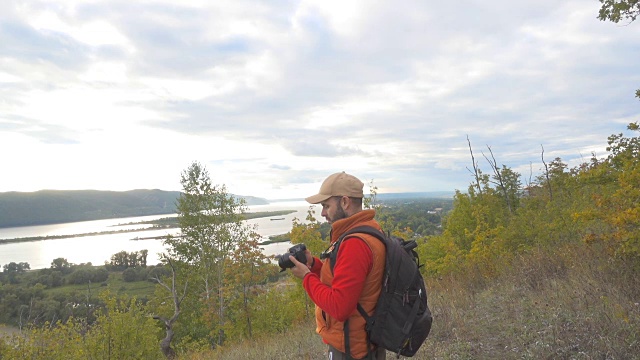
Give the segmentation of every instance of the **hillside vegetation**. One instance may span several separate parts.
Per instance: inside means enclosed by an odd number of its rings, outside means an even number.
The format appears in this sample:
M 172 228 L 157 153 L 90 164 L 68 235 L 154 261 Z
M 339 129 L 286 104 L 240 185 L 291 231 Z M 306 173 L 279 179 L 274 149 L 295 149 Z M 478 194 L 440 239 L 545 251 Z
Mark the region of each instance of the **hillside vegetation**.
M 176 213 L 176 202 L 181 192 L 176 191 L 149 190 L 142 189 L 127 191 L 69 190 L 44 190 L 33 192 L 8 192 L 0 193 L 0 227 L 27 226 L 125 217 Z M 243 197 L 248 205 L 268 203 L 265 199 L 253 197 Z
M 519 174 L 498 162 L 489 148 L 487 172 L 472 159 L 473 180 L 466 192 L 457 192 L 439 227 L 422 223 L 413 215 L 422 211 L 414 204 L 387 205 L 376 202 L 375 195 L 364 203 L 377 208 L 379 220 L 396 235 L 417 239 L 434 320 L 433 331 L 415 358 L 424 359 L 638 359 L 640 349 L 640 137 L 618 134 L 608 137 L 608 157 L 592 159 L 571 169 L 559 158 L 548 161 L 542 153 L 543 172 L 522 185 Z M 313 307 L 298 281 L 262 259 L 250 237 L 235 244 L 228 253 L 217 253 L 218 260 L 207 264 L 207 274 L 222 268 L 210 281 L 219 287 L 217 291 L 194 275 L 201 270 L 192 259 L 175 265 L 169 260 L 163 270 L 173 270 L 173 276 L 164 277 L 146 303 L 103 293 L 100 307 L 87 306 L 93 321 L 74 318 L 52 325 L 26 327 L 22 333 L 0 343 L 0 359 L 64 359 L 157 359 L 159 355 L 183 359 L 326 359 L 321 339 L 313 333 Z M 293 243 L 303 242 L 316 255 L 326 248 L 321 224 L 310 210 L 305 223 L 296 219 L 289 235 Z M 200 212 L 189 212 L 180 227 L 201 231 L 207 229 Z M 202 253 L 193 241 L 182 239 L 174 248 L 194 257 Z M 202 195 L 194 191 L 182 211 L 192 210 Z M 627 128 L 636 135 L 639 128 L 634 122 Z M 228 203 L 223 195 L 218 205 Z M 217 259 L 213 255 L 197 261 Z M 11 285 L 4 282 L 0 290 Z
M 452 209 L 444 218 L 441 235 L 419 236 L 419 250 L 424 268 L 434 322 L 431 335 L 415 357 L 419 359 L 640 359 L 640 138 L 616 134 L 608 138 L 609 157 L 602 159 L 594 158 L 571 169 L 558 158 L 548 161 L 543 158 L 544 168 L 541 174 L 524 185 L 519 182 L 519 175 L 506 166 L 500 166 L 489 149 L 487 174 L 475 160 L 472 167 L 475 177 L 467 192 L 456 192 Z M 284 331 L 282 335 L 245 341 L 230 348 L 189 354 L 188 359 L 277 359 L 292 354 L 301 359 L 323 359 L 325 349 L 319 338 L 313 343 L 313 323 L 303 322 Z M 395 233 L 408 237 L 416 235 L 410 227 L 397 227 Z M 383 208 L 379 215 L 387 227 L 391 226 Z M 638 124 L 630 124 L 627 129 L 638 132 Z

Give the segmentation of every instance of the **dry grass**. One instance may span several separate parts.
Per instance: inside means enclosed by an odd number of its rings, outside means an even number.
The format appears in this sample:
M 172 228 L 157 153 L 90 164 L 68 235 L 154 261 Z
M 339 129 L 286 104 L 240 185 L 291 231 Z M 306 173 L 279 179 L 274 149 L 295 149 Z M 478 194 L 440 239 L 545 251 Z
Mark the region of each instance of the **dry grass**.
M 622 263 L 611 262 L 593 250 L 579 247 L 549 254 L 543 251 L 533 252 L 516 260 L 507 267 L 505 272 L 484 288 L 475 288 L 473 283 L 454 277 L 430 282 L 430 301 L 436 323 L 430 339 L 425 346 L 425 358 L 442 359 L 640 359 L 640 278 L 638 273 Z
M 542 250 L 534 251 L 511 261 L 500 268 L 502 273 L 494 279 L 480 279 L 476 274 L 452 276 L 428 281 L 430 304 L 434 317 L 434 325 L 430 336 L 414 359 L 640 359 L 640 273 L 629 264 L 611 261 L 596 250 L 578 246 L 549 253 Z M 214 351 L 192 354 L 183 357 L 191 360 L 211 359 L 326 359 L 325 348 L 321 340 L 314 332 L 314 325 L 310 322 L 293 328 L 288 333 L 238 344 Z M 395 358 L 395 354 L 388 353 L 388 359 Z
M 15 327 L 11 326 L 3 325 L 5 324 L 0 324 L 0 337 L 7 336 L 5 337 L 9 337 L 15 334 L 19 333 L 19 329 Z
M 315 323 L 310 322 L 307 324 L 299 325 L 291 328 L 288 332 L 261 339 L 248 340 L 239 344 L 235 344 L 219 348 L 215 350 L 189 354 L 183 357 L 192 360 L 210 360 L 215 359 L 236 360 L 261 359 L 265 360 L 300 359 L 310 360 L 321 359 L 326 359 L 326 347 L 315 332 Z

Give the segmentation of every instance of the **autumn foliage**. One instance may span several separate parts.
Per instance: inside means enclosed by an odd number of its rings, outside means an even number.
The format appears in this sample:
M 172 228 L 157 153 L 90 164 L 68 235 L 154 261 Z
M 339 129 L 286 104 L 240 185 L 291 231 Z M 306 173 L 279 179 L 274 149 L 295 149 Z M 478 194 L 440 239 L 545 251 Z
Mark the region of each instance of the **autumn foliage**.
M 520 174 L 499 163 L 491 148 L 486 156 L 489 171 L 483 172 L 472 151 L 472 181 L 466 192 L 456 191 L 452 209 L 444 215 L 441 228 L 412 226 L 412 218 L 377 205 L 385 229 L 401 236 L 416 239 L 434 317 L 433 331 L 416 358 L 520 359 L 525 358 L 631 358 L 639 352 L 640 300 L 640 151 L 639 125 L 635 123 L 628 125 L 629 135 L 610 135 L 605 159 L 593 155 L 587 162 L 571 167 L 558 158 L 548 161 L 542 148 L 540 174 L 522 183 Z M 239 229 L 240 236 L 227 251 L 217 254 L 221 247 L 205 243 L 214 255 L 200 259 L 202 251 L 184 251 L 172 255 L 191 254 L 195 257 L 183 259 L 177 275 L 181 288 L 188 289 L 174 328 L 175 338 L 172 345 L 180 359 L 205 359 L 324 358 L 324 345 L 314 332 L 313 307 L 298 280 L 277 272 L 277 266 L 262 255 L 252 229 Z M 104 296 L 105 309 L 96 309 L 96 321 L 90 324 L 79 318 L 31 329 L 0 343 L 0 359 L 160 358 L 159 342 L 164 331 L 150 315 L 173 313 L 169 293 L 160 286 L 147 304 Z M 296 219 L 289 235 L 292 243 L 304 243 L 316 255 L 326 248 L 326 234 L 311 208 L 305 221 Z M 214 238 L 196 233 L 193 237 L 209 241 Z M 188 228 L 201 229 L 199 220 Z M 175 243 L 180 246 L 192 246 L 195 242 Z M 214 258 L 210 267 L 200 264 Z
M 485 174 L 479 168 L 474 174 L 475 178 L 466 193 L 458 191 L 454 198 L 454 208 L 444 220 L 443 234 L 423 239 L 420 250 L 426 264 L 425 272 L 432 275 L 439 275 L 466 270 L 482 276 L 493 276 L 499 271 L 499 267 L 518 255 L 536 248 L 559 248 L 569 245 L 581 245 L 596 244 L 601 245 L 612 259 L 626 259 L 637 261 L 640 257 L 640 138 L 619 134 L 608 137 L 608 157 L 599 160 L 595 155 L 589 161 L 572 168 L 557 158 L 547 164 L 544 160 L 543 173 L 523 187 L 517 174 L 505 166 L 499 167 L 492 163 L 492 175 Z M 630 124 L 627 129 L 638 132 L 638 124 Z

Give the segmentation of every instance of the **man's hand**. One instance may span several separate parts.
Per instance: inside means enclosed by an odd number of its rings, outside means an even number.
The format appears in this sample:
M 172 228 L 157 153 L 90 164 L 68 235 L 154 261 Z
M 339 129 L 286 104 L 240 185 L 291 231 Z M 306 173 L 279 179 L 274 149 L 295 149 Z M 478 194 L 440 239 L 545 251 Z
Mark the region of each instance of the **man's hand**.
M 291 269 L 292 274 L 296 277 L 302 279 L 303 279 L 306 274 L 310 272 L 310 271 L 309 267 L 305 264 L 299 262 L 294 256 L 290 255 L 289 258 L 295 266 Z M 309 256 L 306 258 L 309 259 Z

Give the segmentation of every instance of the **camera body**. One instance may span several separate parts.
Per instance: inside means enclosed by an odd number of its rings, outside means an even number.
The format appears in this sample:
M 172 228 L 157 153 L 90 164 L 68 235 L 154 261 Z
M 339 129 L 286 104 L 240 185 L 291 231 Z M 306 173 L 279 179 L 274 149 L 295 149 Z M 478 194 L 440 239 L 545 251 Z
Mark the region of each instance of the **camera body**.
M 290 248 L 287 253 L 277 256 L 278 260 L 278 264 L 281 269 L 281 272 L 286 270 L 288 268 L 292 268 L 296 265 L 289 259 L 289 256 L 293 256 L 298 261 L 306 265 L 306 261 L 307 261 L 305 252 L 307 248 L 306 248 L 305 244 L 297 244 Z

